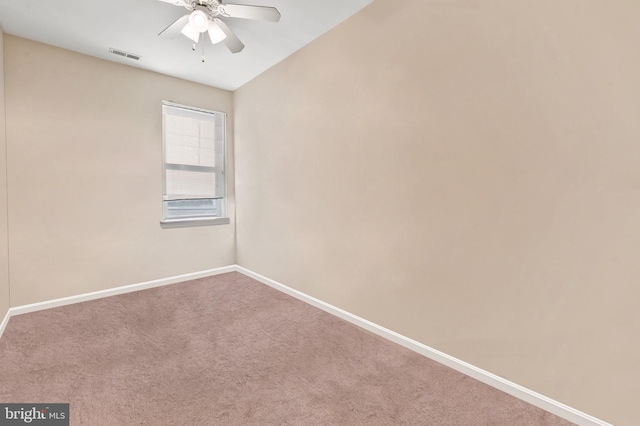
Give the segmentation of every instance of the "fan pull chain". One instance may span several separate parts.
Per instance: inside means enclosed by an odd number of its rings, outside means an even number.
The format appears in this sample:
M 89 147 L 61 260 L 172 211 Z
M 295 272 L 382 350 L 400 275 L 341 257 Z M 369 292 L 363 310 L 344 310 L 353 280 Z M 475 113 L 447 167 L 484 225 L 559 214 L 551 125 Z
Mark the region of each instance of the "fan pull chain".
M 195 51 L 196 49 L 196 45 L 194 42 L 192 45 L 192 51 Z
M 204 43 L 202 43 L 202 61 L 204 64 L 205 60 L 205 52 Z

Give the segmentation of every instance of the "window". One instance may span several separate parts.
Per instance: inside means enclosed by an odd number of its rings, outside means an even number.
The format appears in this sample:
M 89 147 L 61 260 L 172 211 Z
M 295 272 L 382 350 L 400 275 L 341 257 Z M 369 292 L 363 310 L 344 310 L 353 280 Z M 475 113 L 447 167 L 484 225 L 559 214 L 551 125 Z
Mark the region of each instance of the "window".
M 203 225 L 229 223 L 226 213 L 225 196 L 225 129 L 226 113 L 209 111 L 163 101 L 163 217 L 161 223 L 163 227 Z

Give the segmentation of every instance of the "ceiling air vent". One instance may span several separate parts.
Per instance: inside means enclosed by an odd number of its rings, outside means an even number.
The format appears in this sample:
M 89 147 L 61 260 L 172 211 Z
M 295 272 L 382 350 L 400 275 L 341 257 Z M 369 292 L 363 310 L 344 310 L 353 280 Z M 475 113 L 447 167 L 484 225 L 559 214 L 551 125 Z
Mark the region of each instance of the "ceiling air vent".
M 141 56 L 125 52 L 117 49 L 111 48 L 109 50 L 110 53 L 134 60 L 140 60 Z

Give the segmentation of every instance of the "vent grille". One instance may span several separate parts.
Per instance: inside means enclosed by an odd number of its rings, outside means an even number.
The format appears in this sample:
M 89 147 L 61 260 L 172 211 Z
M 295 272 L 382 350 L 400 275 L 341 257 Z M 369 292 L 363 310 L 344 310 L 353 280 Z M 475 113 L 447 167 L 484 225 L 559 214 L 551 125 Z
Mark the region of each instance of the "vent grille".
M 118 49 L 110 48 L 109 51 L 110 53 L 121 56 L 127 58 L 132 59 L 137 61 L 141 59 L 141 56 L 119 50 Z

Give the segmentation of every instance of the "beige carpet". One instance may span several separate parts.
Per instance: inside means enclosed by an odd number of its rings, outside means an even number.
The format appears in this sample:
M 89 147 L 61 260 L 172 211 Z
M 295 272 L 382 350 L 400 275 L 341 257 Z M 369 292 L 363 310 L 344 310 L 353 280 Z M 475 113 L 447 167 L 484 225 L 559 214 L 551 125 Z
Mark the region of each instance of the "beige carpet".
M 546 425 L 569 425 L 570 423 L 261 284 L 236 272 L 219 276 L 12 317 L 0 342 L 0 402 L 70 402 L 71 425 L 105 426 L 126 425 Z

